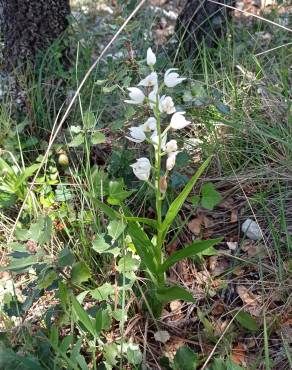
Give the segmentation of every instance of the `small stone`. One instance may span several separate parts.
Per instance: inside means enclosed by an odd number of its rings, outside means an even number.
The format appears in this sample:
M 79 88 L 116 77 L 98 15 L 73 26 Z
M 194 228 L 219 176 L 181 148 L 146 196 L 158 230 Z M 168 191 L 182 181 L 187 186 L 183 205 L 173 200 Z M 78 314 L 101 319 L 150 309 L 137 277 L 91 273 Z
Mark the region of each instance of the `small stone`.
M 248 238 L 252 240 L 260 240 L 262 237 L 262 232 L 259 226 L 256 222 L 251 219 L 246 219 L 242 225 L 242 231 L 246 236 Z
M 234 251 L 235 250 L 236 250 L 238 246 L 238 242 L 228 242 L 226 243 L 229 249 Z

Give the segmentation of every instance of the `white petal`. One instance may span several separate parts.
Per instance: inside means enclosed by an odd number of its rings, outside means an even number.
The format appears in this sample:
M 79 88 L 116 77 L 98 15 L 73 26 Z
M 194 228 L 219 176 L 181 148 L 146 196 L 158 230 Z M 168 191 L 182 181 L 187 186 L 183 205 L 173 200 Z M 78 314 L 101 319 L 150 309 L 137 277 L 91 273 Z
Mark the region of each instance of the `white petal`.
M 165 113 L 170 114 L 174 113 L 176 111 L 173 100 L 172 99 L 170 96 L 167 96 L 163 95 L 159 100 L 159 109 L 161 113 Z
M 168 171 L 170 171 L 174 168 L 176 160 L 176 157 L 179 152 L 177 151 L 175 152 L 173 152 L 168 155 L 166 162 L 166 167 Z
M 164 82 L 167 87 L 173 87 L 177 85 L 186 79 L 187 78 L 180 78 L 178 73 L 176 72 L 171 72 L 177 70 L 176 68 L 171 68 L 166 71 L 164 77 Z
M 135 175 L 139 180 L 146 181 L 148 180 L 150 175 L 151 169 L 151 164 L 148 158 L 143 157 L 139 159 L 137 159 L 137 160 L 134 164 L 130 165 L 133 169 L 133 171 Z
M 149 66 L 153 66 L 156 62 L 156 57 L 151 48 L 148 48 L 147 53 L 147 63 Z
M 148 132 L 155 131 L 156 129 L 157 122 L 156 119 L 157 118 L 151 117 L 149 118 L 148 118 L 146 122 L 145 122 L 143 126 L 144 130 L 144 132 Z
M 157 86 L 158 82 L 158 77 L 156 72 L 152 72 L 142 80 L 140 82 L 138 85 L 139 86 L 143 86 L 148 87 Z
M 183 114 L 186 112 L 177 112 L 175 113 L 174 113 L 171 119 L 170 126 L 172 128 L 175 130 L 181 129 L 185 127 L 191 123 L 191 122 L 186 120 Z
M 167 153 L 169 154 L 173 152 L 177 151 L 178 147 L 177 146 L 177 141 L 175 140 L 170 140 L 167 144 L 166 142 L 165 148 Z
M 138 88 L 134 87 L 130 87 L 129 89 L 128 87 L 129 92 L 129 96 L 131 100 L 126 100 L 124 101 L 130 104 L 140 104 L 144 101 L 145 97 L 144 93 Z

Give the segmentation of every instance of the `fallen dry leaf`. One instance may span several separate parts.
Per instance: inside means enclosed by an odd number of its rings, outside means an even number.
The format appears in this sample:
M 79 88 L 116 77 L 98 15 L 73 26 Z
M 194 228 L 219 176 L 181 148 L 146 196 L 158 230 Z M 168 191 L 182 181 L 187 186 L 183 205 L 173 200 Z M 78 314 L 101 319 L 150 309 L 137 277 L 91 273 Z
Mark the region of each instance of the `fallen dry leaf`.
M 261 306 L 261 301 L 262 301 L 260 296 L 256 295 L 251 292 L 244 286 L 238 286 L 237 288 L 237 292 L 239 296 L 245 305 L 245 309 L 252 315 L 256 316 L 260 316 L 262 311 Z
M 181 309 L 182 305 L 182 304 L 180 300 L 175 300 L 171 302 L 170 303 L 170 307 L 171 311 L 176 311 Z
M 260 256 L 258 257 L 263 257 L 267 255 L 267 250 L 264 244 L 256 244 L 256 243 L 249 240 L 246 240 L 243 244 L 241 248 L 243 251 L 247 252 L 248 256 L 251 257 Z
M 188 228 L 194 235 L 199 236 L 201 232 L 201 227 L 203 222 L 203 218 L 202 217 L 198 217 L 193 219 L 188 223 Z
M 226 320 L 217 319 L 213 324 L 214 331 L 214 335 L 218 337 L 222 335 L 224 332 L 228 324 L 228 321 Z
M 242 343 L 238 343 L 237 346 L 232 349 L 231 358 L 231 359 L 235 364 L 246 367 L 247 363 L 246 362 L 246 346 Z
M 211 311 L 211 312 L 214 316 L 218 316 L 222 314 L 225 310 L 224 304 L 219 302 L 216 302 Z
M 160 330 L 162 331 L 157 331 L 154 335 L 155 340 L 160 342 L 164 344 L 170 339 L 170 334 L 166 331 Z
M 229 263 L 227 259 L 223 257 L 217 256 L 211 256 L 209 259 L 209 268 L 211 272 L 212 276 L 216 276 L 220 275 L 226 271 L 229 267 Z
M 224 199 L 218 206 L 219 208 L 228 209 L 228 210 L 233 209 L 234 205 L 234 201 L 233 198 L 226 198 L 228 199 Z

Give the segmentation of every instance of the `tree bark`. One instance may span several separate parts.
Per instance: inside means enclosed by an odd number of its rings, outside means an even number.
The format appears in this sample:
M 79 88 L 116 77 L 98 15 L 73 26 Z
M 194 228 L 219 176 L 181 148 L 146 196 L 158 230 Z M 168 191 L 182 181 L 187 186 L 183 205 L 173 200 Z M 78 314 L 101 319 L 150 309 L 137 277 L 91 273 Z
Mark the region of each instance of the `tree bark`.
M 28 62 L 34 64 L 36 55 L 39 51 L 44 50 L 55 41 L 68 26 L 68 17 L 70 13 L 70 9 L 69 0 L 1 0 L 3 11 L 4 57 L 7 71 L 24 65 Z
M 180 43 L 186 54 L 193 54 L 202 42 L 208 47 L 214 47 L 220 38 L 226 34 L 227 28 L 227 23 L 231 15 L 231 10 L 223 6 L 207 0 L 187 0 L 186 4 L 178 18 L 177 21 L 175 30 Z M 218 2 L 227 4 L 228 5 L 234 5 L 235 0 L 219 0 Z

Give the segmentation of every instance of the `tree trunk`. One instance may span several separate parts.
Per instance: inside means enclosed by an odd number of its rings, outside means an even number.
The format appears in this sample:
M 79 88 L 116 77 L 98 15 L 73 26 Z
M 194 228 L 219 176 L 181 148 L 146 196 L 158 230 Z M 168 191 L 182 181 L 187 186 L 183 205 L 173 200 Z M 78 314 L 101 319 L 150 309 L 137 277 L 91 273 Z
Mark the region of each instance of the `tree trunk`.
M 177 21 L 175 30 L 179 40 L 186 54 L 190 55 L 190 54 L 194 53 L 201 43 L 204 42 L 207 47 L 214 47 L 218 41 L 219 38 L 226 34 L 227 28 L 227 23 L 230 18 L 231 10 L 221 5 L 212 2 L 208 0 L 187 0 L 186 4 L 178 18 Z M 219 2 L 234 6 L 235 0 L 220 0 Z
M 36 55 L 39 51 L 44 50 L 68 27 L 68 20 L 67 18 L 70 13 L 70 9 L 69 0 L 1 0 L 3 9 L 3 24 L 4 46 L 4 57 L 7 71 L 22 66 L 28 62 L 34 63 Z

